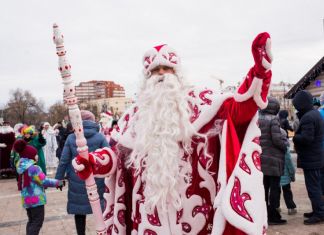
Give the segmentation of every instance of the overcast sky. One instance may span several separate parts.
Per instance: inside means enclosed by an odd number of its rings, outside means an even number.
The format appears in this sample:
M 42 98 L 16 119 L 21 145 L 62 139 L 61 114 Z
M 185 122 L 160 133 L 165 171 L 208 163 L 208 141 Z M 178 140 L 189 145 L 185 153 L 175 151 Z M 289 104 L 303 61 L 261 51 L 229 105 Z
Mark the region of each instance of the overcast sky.
M 273 82 L 297 82 L 324 54 L 323 10 L 324 0 L 275 0 L 267 1 L 255 0 L 251 1 L 183 0 L 165 0 L 161 1 L 147 0 L 94 0 L 90 1 L 74 0 L 62 1 L 29 0 L 27 1 L 11 0 L 1 2 L 0 30 L 0 108 L 8 101 L 11 91 L 17 88 L 31 91 L 35 97 L 44 101 L 47 107 L 62 98 L 62 83 L 57 67 L 57 58 L 52 40 L 52 24 L 56 22 L 64 35 L 68 59 L 72 67 L 72 75 L 75 83 L 92 80 L 111 80 L 125 87 L 127 96 L 132 97 L 137 90 L 142 68 L 141 60 L 144 52 L 152 46 L 166 43 L 176 49 L 181 57 L 185 74 L 192 83 L 209 86 L 216 86 L 216 81 L 211 78 L 211 74 L 225 80 L 225 85 L 233 85 L 242 79 L 253 64 L 252 56 L 250 50 L 252 40 L 260 32 L 266 31 L 271 33 L 274 57 L 273 70 Z

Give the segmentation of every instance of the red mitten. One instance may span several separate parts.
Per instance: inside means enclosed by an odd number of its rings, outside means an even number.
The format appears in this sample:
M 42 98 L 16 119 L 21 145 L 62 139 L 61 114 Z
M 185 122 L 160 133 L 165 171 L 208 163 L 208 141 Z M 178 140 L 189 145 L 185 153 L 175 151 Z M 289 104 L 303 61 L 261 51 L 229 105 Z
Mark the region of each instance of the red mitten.
M 89 160 L 87 160 L 81 156 L 79 155 L 78 155 L 73 159 L 72 164 L 74 168 L 76 173 L 82 180 L 86 180 L 90 175 L 93 171 L 93 169 L 92 168 L 95 163 L 95 162 L 92 156 L 89 153 Z
M 271 40 L 270 35 L 266 32 L 264 32 L 257 35 L 252 44 L 252 53 L 254 58 L 255 64 L 254 68 L 255 70 L 256 76 L 259 78 L 263 78 L 265 77 L 265 73 L 269 71 L 271 68 L 272 59 L 271 46 Z
M 93 172 L 96 177 L 104 177 L 114 172 L 116 167 L 117 162 L 115 153 L 111 149 L 107 148 L 103 148 L 101 149 L 97 149 L 95 152 L 89 153 L 93 158 L 95 162 L 93 166 Z
M 253 97 L 254 101 L 255 101 L 259 108 L 264 109 L 267 105 L 267 97 L 270 85 L 272 74 L 270 69 L 271 69 L 272 56 L 271 51 L 271 42 L 270 35 L 265 32 L 259 34 L 254 40 L 252 44 L 252 53 L 254 58 L 255 64 L 250 70 L 242 83 L 239 87 L 237 91 L 234 95 L 234 99 L 238 102 L 242 102 L 247 100 Z

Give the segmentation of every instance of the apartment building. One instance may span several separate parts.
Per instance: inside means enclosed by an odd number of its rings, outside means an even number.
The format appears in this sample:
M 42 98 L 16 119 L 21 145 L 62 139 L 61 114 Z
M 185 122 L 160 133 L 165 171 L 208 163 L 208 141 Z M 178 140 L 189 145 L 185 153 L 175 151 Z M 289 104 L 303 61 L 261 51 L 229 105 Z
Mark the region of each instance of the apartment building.
M 94 80 L 86 82 L 82 82 L 77 86 L 75 87 L 76 95 L 77 96 L 79 101 L 82 102 L 87 102 L 96 99 L 110 98 L 117 97 L 125 97 L 125 92 L 124 88 L 120 85 L 115 83 L 112 81 L 101 81 Z

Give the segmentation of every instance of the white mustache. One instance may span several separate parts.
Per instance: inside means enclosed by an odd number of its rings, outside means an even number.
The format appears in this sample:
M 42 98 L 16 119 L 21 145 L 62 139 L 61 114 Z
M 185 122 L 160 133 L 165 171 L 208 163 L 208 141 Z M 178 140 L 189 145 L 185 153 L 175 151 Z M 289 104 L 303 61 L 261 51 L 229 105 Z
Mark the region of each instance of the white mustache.
M 150 79 L 151 79 L 154 84 L 156 84 L 160 82 L 164 82 L 166 77 L 166 75 L 154 75 L 149 78 Z
M 177 76 L 173 74 L 166 74 L 162 75 L 154 75 L 149 78 L 148 82 L 152 88 L 159 87 L 169 89 L 179 89 L 181 86 L 181 84 Z

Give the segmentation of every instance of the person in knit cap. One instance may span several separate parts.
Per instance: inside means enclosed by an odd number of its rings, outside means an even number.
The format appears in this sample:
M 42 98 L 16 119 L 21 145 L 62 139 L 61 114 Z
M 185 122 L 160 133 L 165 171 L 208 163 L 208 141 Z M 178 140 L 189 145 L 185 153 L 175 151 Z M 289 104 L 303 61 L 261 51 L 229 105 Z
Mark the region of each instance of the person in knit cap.
M 87 179 L 91 173 L 98 177 L 106 177 L 106 205 L 103 215 L 108 233 L 129 234 L 223 234 L 227 235 L 250 234 L 265 234 L 267 226 L 267 212 L 260 161 L 261 148 L 259 144 L 260 131 L 257 125 L 257 110 L 265 108 L 268 102 L 267 96 L 271 79 L 271 66 L 272 60 L 270 35 L 266 32 L 258 35 L 252 43 L 252 53 L 254 60 L 254 65 L 243 80 L 235 93 L 223 93 L 212 88 L 191 86 L 185 79 L 181 65 L 181 59 L 176 50 L 165 44 L 153 47 L 146 52 L 142 58 L 143 70 L 143 84 L 138 92 L 136 101 L 123 115 L 118 122 L 118 126 L 111 134 L 111 148 L 98 149 L 89 153 L 89 161 L 79 156 L 73 160 L 73 165 L 81 179 Z M 232 68 L 238 67 L 234 62 Z
M 22 127 L 21 131 L 22 135 L 21 138 L 27 142 L 30 145 L 36 148 L 38 157 L 37 165 L 41 167 L 42 171 L 46 174 L 46 163 L 43 148 L 46 144 L 46 140 L 44 138 L 42 133 L 43 127 L 42 125 L 40 129 L 37 134 L 34 126 L 28 126 L 26 125 Z
M 13 148 L 20 156 L 20 158 L 17 163 L 16 168 L 19 175 L 18 178 L 18 188 L 21 192 L 22 202 L 22 206 L 27 210 L 28 221 L 26 227 L 26 235 L 38 235 L 41 228 L 44 220 L 44 206 L 46 203 L 46 199 L 45 188 L 50 187 L 56 187 L 62 189 L 64 182 L 59 180 L 47 178 L 46 176 L 40 167 L 35 164 L 38 160 L 37 149 L 30 145 L 28 145 L 26 141 L 20 139 L 15 141 Z
M 64 179 L 65 175 L 69 183 L 68 186 L 68 193 L 67 212 L 74 215 L 77 234 L 80 235 L 85 234 L 86 222 L 86 214 L 92 214 L 92 210 L 89 202 L 84 182 L 77 176 L 72 166 L 72 160 L 78 155 L 76 141 L 76 137 L 74 133 L 68 136 L 63 149 L 58 167 L 57 169 L 55 178 L 60 180 Z M 99 148 L 107 147 L 108 144 L 105 138 L 99 131 L 100 127 L 95 121 L 95 117 L 93 113 L 89 111 L 85 110 L 81 110 L 81 115 L 83 126 L 84 131 L 84 135 L 86 139 L 89 151 L 93 151 Z M 104 179 L 98 179 L 96 180 L 102 208 L 104 206 L 104 202 L 103 195 L 105 188 Z

